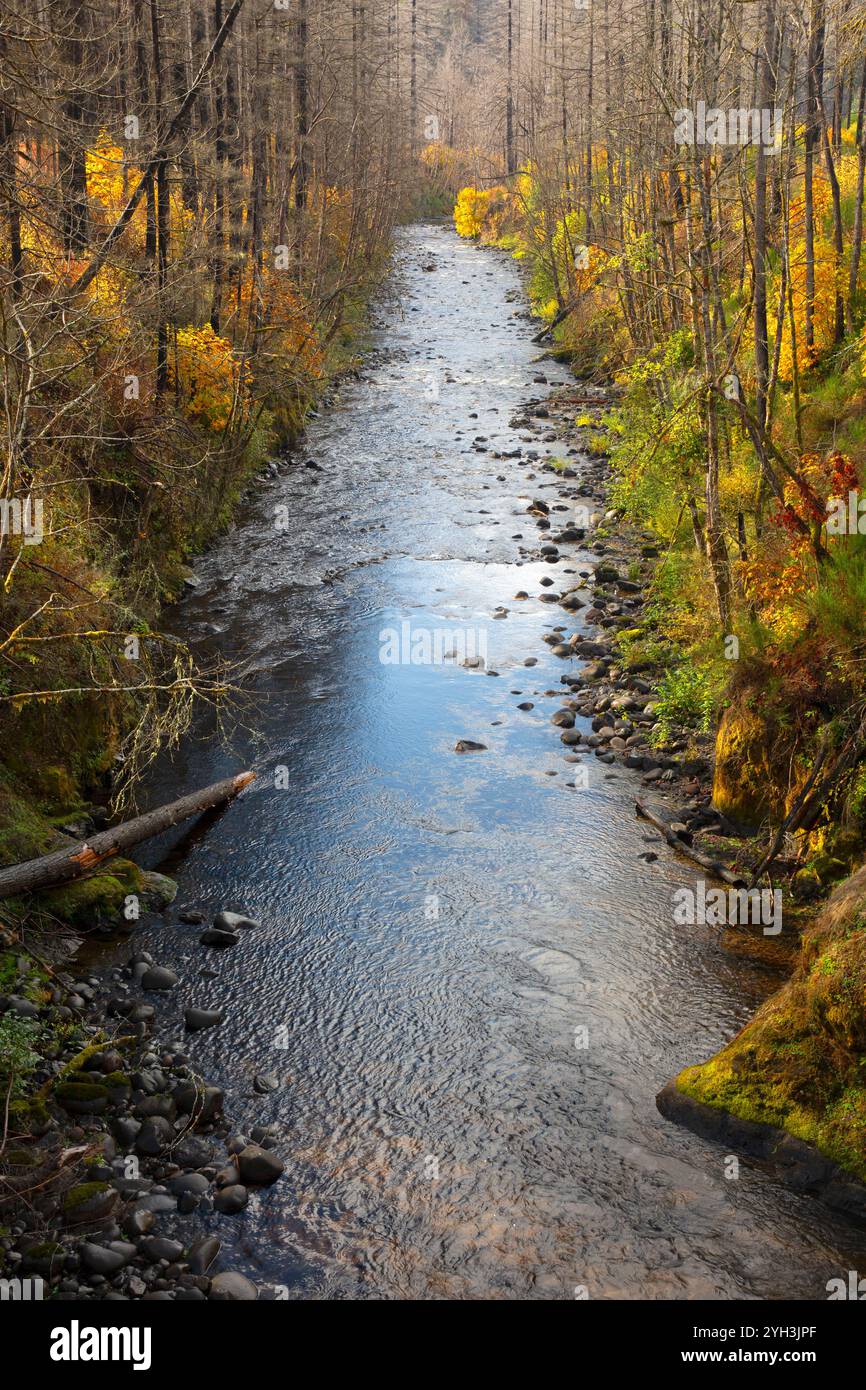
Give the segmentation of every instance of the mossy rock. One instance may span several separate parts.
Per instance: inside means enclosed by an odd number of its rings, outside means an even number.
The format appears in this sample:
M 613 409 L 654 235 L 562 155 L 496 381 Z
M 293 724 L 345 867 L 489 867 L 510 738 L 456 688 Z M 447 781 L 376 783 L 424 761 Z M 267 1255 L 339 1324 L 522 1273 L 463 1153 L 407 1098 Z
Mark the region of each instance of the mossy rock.
M 142 903 L 146 908 L 157 911 L 169 906 L 176 898 L 179 886 L 175 880 L 165 875 L 152 871 L 142 873 L 140 892 Z
M 44 1134 L 51 1126 L 51 1116 L 44 1102 L 38 1097 L 15 1099 L 9 1104 L 10 1133 L 21 1135 L 31 1134 L 38 1136 Z
M 66 1081 L 57 1087 L 54 1093 L 58 1103 L 71 1114 L 100 1114 L 107 1109 L 109 1102 L 109 1092 L 105 1085 L 93 1082 Z
M 110 869 L 52 890 L 40 895 L 39 904 L 45 911 L 75 927 L 84 929 L 114 922 L 121 918 L 127 896 L 142 893 L 143 873 L 132 861 L 119 858 L 110 860 Z
M 845 863 L 826 851 L 823 851 L 813 857 L 807 867 L 811 868 L 817 876 L 822 886 L 828 886 L 846 877 L 848 871 Z
M 18 1147 L 6 1150 L 3 1156 L 3 1166 L 12 1170 L 30 1170 L 40 1166 L 40 1158 L 30 1150 Z
M 104 1083 L 107 1089 L 111 1104 L 121 1104 L 127 1100 L 132 1090 L 132 1084 L 130 1079 L 125 1073 L 117 1071 L 104 1076 Z
M 866 869 L 865 865 L 835 890 L 804 937 L 799 965 L 791 980 L 761 1007 L 753 1020 L 724 1048 L 708 1062 L 687 1068 L 675 1079 L 678 1092 L 743 1120 L 774 1126 L 811 1145 L 831 1161 L 866 1182 Z
M 713 805 L 733 822 L 746 826 L 758 826 L 778 811 L 780 801 L 773 758 L 775 731 L 770 720 L 760 711 L 751 707 L 747 699 L 737 700 L 723 712 L 716 737 Z
M 66 1194 L 63 1201 L 63 1214 L 67 1225 L 87 1225 L 107 1221 L 113 1214 L 120 1200 L 119 1193 L 109 1183 L 101 1181 L 94 1181 L 75 1185 Z

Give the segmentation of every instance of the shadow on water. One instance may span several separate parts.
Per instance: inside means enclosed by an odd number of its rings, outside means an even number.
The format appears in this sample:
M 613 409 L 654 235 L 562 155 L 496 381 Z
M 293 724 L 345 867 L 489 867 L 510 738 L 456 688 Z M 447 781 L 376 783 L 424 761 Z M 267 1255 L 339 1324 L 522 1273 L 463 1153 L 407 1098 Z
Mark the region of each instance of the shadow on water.
M 199 563 L 200 587 L 174 613 L 176 629 L 242 663 L 255 705 L 256 736 L 238 732 L 230 749 L 201 735 L 158 768 L 149 793 L 155 803 L 254 763 L 259 779 L 236 803 L 161 841 L 149 853 L 180 880 L 178 906 L 243 909 L 263 924 L 230 952 L 208 953 L 173 911 L 141 928 L 135 941 L 180 971 L 181 984 L 161 1010 L 157 1037 L 176 1039 L 184 1004 L 225 1005 L 227 1021 L 190 1045 L 201 1072 L 224 1086 L 237 1127 L 275 1122 L 288 1172 L 239 1216 L 198 1218 L 220 1233 L 230 1265 L 295 1297 L 572 1297 L 584 1285 L 592 1298 L 826 1297 L 825 1282 L 863 1257 L 864 1237 L 746 1163 L 728 1181 L 724 1152 L 660 1119 L 653 1096 L 669 1077 L 731 1036 L 778 981 L 762 967 L 726 954 L 713 930 L 673 925 L 670 894 L 692 874 L 664 852 L 652 866 L 640 863 L 648 828 L 634 820 L 631 774 L 589 760 L 583 789 L 550 722 L 564 667 L 541 640 L 563 611 L 539 601 L 541 574 L 562 572 L 539 563 L 525 507 L 552 474 L 530 479 L 531 463 L 491 457 L 521 447 L 556 454 L 563 446 L 523 442 L 508 421 L 526 400 L 569 378 L 561 365 L 545 366 L 541 384 L 511 260 L 467 245 L 439 226 L 401 232 L 391 294 L 382 303 L 369 367 L 310 428 L 303 456 L 322 468 L 292 467 L 268 485 L 229 535 Z M 486 637 L 491 674 L 448 663 L 382 663 L 382 634 L 408 620 L 413 630 Z M 280 1090 L 257 1097 L 254 1075 L 277 1073 Z M 460 737 L 486 744 L 487 752 L 461 756 L 452 750 Z M 285 529 L 275 529 L 275 506 L 288 513 Z

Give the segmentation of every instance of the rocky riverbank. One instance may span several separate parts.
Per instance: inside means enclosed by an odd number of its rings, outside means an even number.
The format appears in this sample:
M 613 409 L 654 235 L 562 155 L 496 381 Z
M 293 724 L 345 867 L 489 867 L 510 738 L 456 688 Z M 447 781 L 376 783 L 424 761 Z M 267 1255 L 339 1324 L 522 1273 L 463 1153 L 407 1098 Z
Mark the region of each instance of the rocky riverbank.
M 606 499 L 610 477 L 606 459 L 592 454 L 594 424 L 572 425 L 576 404 L 584 421 L 599 418 L 606 404 L 603 391 L 582 386 L 579 395 L 567 391 L 531 404 L 511 424 L 527 431 L 524 442 L 573 438 L 569 459 L 534 463 L 535 449 L 522 456 L 535 494 L 526 510 L 538 532 L 538 553 L 552 568 L 540 598 L 567 610 L 581 625 L 555 622 L 544 639 L 561 659 L 585 658 L 580 670 L 560 677 L 569 693 L 552 716 L 570 763 L 578 766 L 590 755 L 607 766 L 629 768 L 652 801 L 670 844 L 700 848 L 746 882 L 760 854 L 754 829 L 732 822 L 714 803 L 714 738 L 689 726 L 660 725 L 657 692 L 664 664 L 629 657 L 630 638 L 647 635 L 647 608 L 658 549 L 652 537 L 623 524 Z M 864 1043 L 862 997 L 862 909 L 866 893 L 866 868 L 839 885 L 813 924 L 802 906 L 786 897 L 786 929 L 775 938 L 748 926 L 723 929 L 724 945 L 795 973 L 716 1059 L 687 1069 L 658 1093 L 660 1113 L 711 1140 L 766 1164 L 778 1177 L 859 1221 L 866 1218 L 866 1112 L 858 1069 Z M 649 865 L 669 849 L 655 836 L 647 837 L 661 846 L 640 855 Z M 576 728 L 579 719 L 591 720 L 591 734 Z M 569 563 L 570 551 L 590 558 Z
M 0 1167 L 4 1191 L 0 1201 L 0 1278 L 26 1281 L 22 1296 L 78 1300 L 247 1301 L 258 1297 L 258 1287 L 243 1274 L 221 1267 L 219 1238 L 202 1229 L 210 1212 L 233 1216 L 245 1209 L 252 1195 L 276 1182 L 285 1171 L 270 1127 L 254 1124 L 247 1135 L 235 1132 L 224 1113 L 224 1093 L 200 1075 L 195 1062 L 195 1033 L 220 1025 L 222 1012 L 207 1007 L 207 997 L 188 1001 L 183 1011 L 185 1037 L 165 1048 L 152 1046 L 150 1028 L 179 982 L 174 970 L 133 948 L 127 962 L 98 975 L 36 960 L 28 951 L 17 957 L 1 1001 L 0 1042 L 6 1064 L 16 1050 L 18 1069 L 8 1088 Z M 234 945 L 258 924 L 237 914 L 221 912 L 199 935 L 203 956 Z M 197 932 L 204 922 L 200 913 L 183 911 L 180 918 Z M 271 1089 L 272 1079 L 263 1076 L 254 1083 L 261 1094 Z M 183 1219 L 196 1216 L 196 1230 L 187 1237 Z
M 638 784 L 667 804 L 666 818 L 687 845 L 698 834 L 738 835 L 738 829 L 712 808 L 713 742 L 711 735 L 694 728 L 667 724 L 662 736 L 656 690 L 665 667 L 657 660 L 632 654 L 629 649 L 643 630 L 658 547 L 654 537 L 623 524 L 607 500 L 610 472 L 606 457 L 594 451 L 595 425 L 575 426 L 575 410 L 596 422 L 608 406 L 605 390 L 585 384 L 530 403 L 510 424 L 525 431 L 524 441 L 542 444 L 571 438 L 567 458 L 536 462 L 541 456 L 536 448 L 523 453 L 534 495 L 526 511 L 538 533 L 537 554 L 551 566 L 551 574 L 541 580 L 541 600 L 572 614 L 571 623 L 554 622 L 545 638 L 556 657 L 585 661 L 576 673 L 570 668 L 560 679 L 569 692 L 552 718 L 573 763 L 590 754 L 606 766 L 620 765 L 639 775 Z M 575 727 L 578 717 L 591 719 L 591 732 L 585 734 Z M 514 598 L 527 599 L 522 590 Z

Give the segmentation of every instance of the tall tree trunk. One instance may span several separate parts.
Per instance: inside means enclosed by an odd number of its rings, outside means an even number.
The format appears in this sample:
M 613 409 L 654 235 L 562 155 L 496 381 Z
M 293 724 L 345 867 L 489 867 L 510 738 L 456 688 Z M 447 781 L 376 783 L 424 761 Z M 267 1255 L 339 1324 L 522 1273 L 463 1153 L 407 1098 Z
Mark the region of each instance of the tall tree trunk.
M 59 157 L 62 192 L 62 221 L 64 249 L 67 255 L 77 255 L 88 247 L 89 239 L 89 219 L 87 197 L 86 155 L 89 127 L 89 95 L 84 84 L 88 67 L 86 41 L 90 14 L 83 0 L 70 0 L 65 9 L 69 22 L 67 33 L 67 55 L 71 70 L 70 89 L 63 108 L 64 126 L 60 136 Z
M 863 240 L 864 177 L 866 177 L 866 59 L 864 59 L 861 77 L 858 104 L 856 141 L 858 156 L 858 165 L 854 220 L 852 234 L 846 319 L 849 331 L 853 331 L 855 307 L 857 296 L 860 260 Z
M 155 172 L 157 203 L 157 336 L 156 393 L 158 397 L 164 393 L 168 377 L 168 335 L 166 295 L 168 267 L 170 251 L 170 203 L 167 156 L 163 155 L 158 161 Z M 154 78 L 155 114 L 158 149 L 163 149 L 165 118 L 163 95 L 163 78 L 158 0 L 150 0 L 151 42 Z
M 309 120 L 308 99 L 309 93 L 307 48 L 308 38 L 307 15 L 307 0 L 298 0 L 298 14 L 295 63 L 294 68 L 295 147 L 294 163 L 295 167 L 294 202 L 296 217 L 296 254 L 298 265 L 298 284 L 302 281 L 304 242 L 304 227 L 308 178 L 307 157 L 307 144 L 309 133 Z
M 753 316 L 756 389 L 756 415 L 760 430 L 765 429 L 767 414 L 767 397 L 769 370 L 767 311 L 767 159 L 762 135 L 756 150 L 755 169 L 754 269 Z M 774 0 L 764 0 L 763 33 L 759 60 L 758 105 L 761 112 L 769 110 L 773 97 L 773 77 L 771 61 L 775 26 L 774 11 Z

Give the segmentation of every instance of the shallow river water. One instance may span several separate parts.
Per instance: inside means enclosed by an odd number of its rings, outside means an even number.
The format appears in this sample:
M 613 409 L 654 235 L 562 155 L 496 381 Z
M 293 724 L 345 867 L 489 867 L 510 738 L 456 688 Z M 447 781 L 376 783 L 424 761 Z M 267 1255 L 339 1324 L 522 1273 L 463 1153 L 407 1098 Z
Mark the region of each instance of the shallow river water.
M 202 736 L 153 778 L 154 802 L 252 765 L 258 783 L 232 806 L 155 851 L 180 881 L 179 905 L 243 910 L 263 923 L 229 952 L 208 952 L 171 911 L 135 938 L 183 979 L 161 1011 L 158 1036 L 175 1039 L 184 1003 L 226 1006 L 224 1026 L 194 1036 L 188 1049 L 203 1074 L 224 1086 L 234 1123 L 276 1122 L 287 1174 L 240 1215 L 204 1219 L 222 1238 L 225 1263 L 290 1298 L 572 1298 L 581 1286 L 591 1298 L 826 1297 L 826 1282 L 864 1259 L 865 1236 L 745 1162 L 736 1181 L 725 1178 L 725 1152 L 660 1118 L 653 1096 L 676 1070 L 715 1051 L 778 982 L 764 967 L 731 957 L 711 929 L 674 926 L 670 896 L 692 873 L 662 847 L 656 864 L 641 863 L 649 827 L 634 820 L 635 775 L 588 760 L 589 786 L 580 789 L 550 717 L 564 667 L 540 638 L 564 613 L 538 600 L 543 564 L 520 553 L 536 545 L 527 465 L 473 449 L 478 434 L 500 453 L 520 446 L 508 420 L 524 402 L 570 380 L 564 367 L 544 366 L 551 387 L 540 385 L 516 267 L 507 257 L 462 243 L 446 228 L 422 225 L 401 232 L 390 291 L 380 302 L 368 367 L 310 427 L 300 463 L 268 484 L 233 531 L 198 564 L 201 587 L 172 614 L 176 630 L 239 661 L 256 703 L 230 748 Z M 380 634 L 407 621 L 412 631 L 485 634 L 492 676 L 454 664 L 384 664 Z M 280 1077 L 276 1094 L 253 1094 L 257 1072 Z M 460 737 L 487 744 L 486 753 L 455 754 Z

